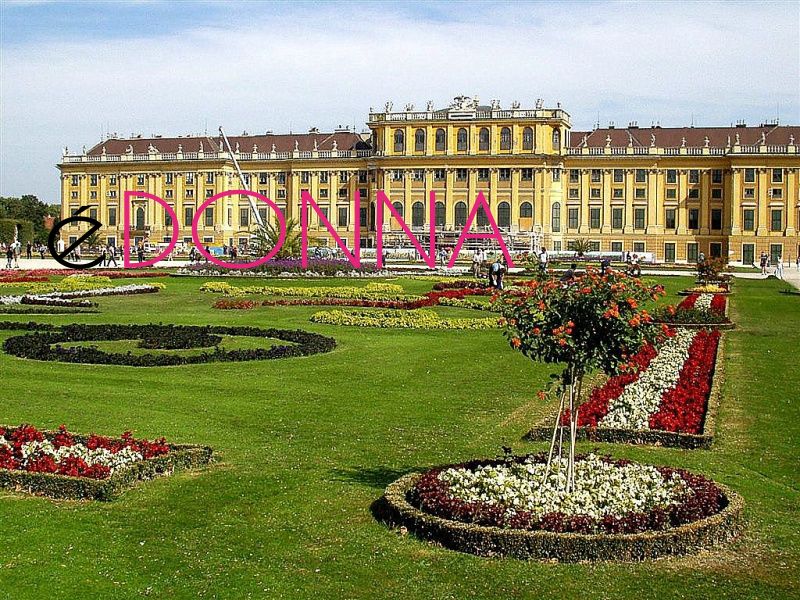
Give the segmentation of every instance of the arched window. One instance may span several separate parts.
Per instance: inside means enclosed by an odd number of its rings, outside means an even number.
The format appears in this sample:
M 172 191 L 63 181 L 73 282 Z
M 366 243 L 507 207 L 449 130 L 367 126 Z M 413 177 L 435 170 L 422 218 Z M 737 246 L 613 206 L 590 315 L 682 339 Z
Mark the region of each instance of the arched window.
M 459 128 L 457 135 L 457 151 L 469 151 L 469 146 L 468 133 L 465 128 Z
M 415 133 L 415 151 L 420 152 L 424 152 L 425 150 L 426 141 L 425 129 L 417 129 Z
M 435 207 L 435 227 L 444 227 L 446 219 L 446 210 L 444 202 L 436 202 Z
M 552 205 L 551 221 L 552 231 L 555 232 L 560 232 L 561 226 L 561 219 L 560 204 L 557 202 Z
M 532 151 L 534 147 L 533 131 L 531 127 L 525 127 L 523 131 L 523 150 Z
M 423 227 L 425 222 L 424 214 L 425 210 L 422 202 L 415 202 L 412 206 L 412 227 Z
M 467 217 L 467 206 L 465 202 L 456 202 L 454 209 L 454 214 L 455 226 L 458 228 L 462 228 L 466 225 Z
M 558 150 L 560 149 L 561 141 L 561 137 L 560 130 L 558 129 L 554 129 L 552 136 L 552 142 L 553 148 L 554 150 Z
M 490 136 L 488 128 L 482 128 L 479 133 L 479 151 L 488 151 L 490 147 Z
M 393 202 L 393 207 L 399 216 L 402 217 L 404 216 L 404 208 L 402 203 L 398 202 Z
M 394 135 L 394 152 L 401 153 L 405 151 L 404 136 L 404 131 L 400 129 L 396 129 Z
M 145 212 L 143 207 L 138 207 L 136 210 L 136 216 L 135 220 L 136 224 L 136 230 L 141 230 L 145 228 Z
M 502 229 L 509 229 L 511 225 L 511 213 L 510 204 L 507 202 L 501 202 L 498 206 L 497 214 L 498 216 L 498 227 Z
M 520 218 L 533 218 L 533 205 L 529 202 L 523 202 L 520 206 Z
M 512 146 L 511 131 L 509 127 L 502 127 L 501 131 L 500 150 L 511 150 Z
M 446 151 L 446 134 L 444 129 L 440 128 L 436 130 L 435 137 L 435 150 L 441 152 Z
M 485 208 L 479 207 L 476 217 L 477 225 L 480 227 L 489 227 L 489 220 Z

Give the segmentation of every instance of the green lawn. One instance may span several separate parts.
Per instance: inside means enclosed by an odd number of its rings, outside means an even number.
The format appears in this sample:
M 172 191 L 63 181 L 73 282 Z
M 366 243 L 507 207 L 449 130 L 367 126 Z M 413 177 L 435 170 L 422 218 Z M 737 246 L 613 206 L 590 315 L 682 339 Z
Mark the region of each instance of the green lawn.
M 519 441 L 530 426 L 554 409 L 535 398 L 550 370 L 510 350 L 500 331 L 391 331 L 309 324 L 308 318 L 318 307 L 262 307 L 246 311 L 219 311 L 209 307 L 218 296 L 197 291 L 204 279 L 170 278 L 160 294 L 100 298 L 100 314 L 53 316 L 0 315 L 0 320 L 100 323 L 242 324 L 304 329 L 334 336 L 339 345 L 333 353 L 287 360 L 146 368 L 41 363 L 0 354 L 0 422 L 53 427 L 65 422 L 73 431 L 117 434 L 131 428 L 137 436 L 166 436 L 170 441 L 213 445 L 218 461 L 207 470 L 141 484 L 112 503 L 59 502 L 0 491 L 0 597 L 23 598 L 378 598 L 673 598 L 790 598 L 800 594 L 800 484 L 797 443 L 800 438 L 800 297 L 777 293 L 786 285 L 776 281 L 737 281 L 730 301 L 738 329 L 726 334 L 726 377 L 715 445 L 711 451 L 601 445 L 603 451 L 656 463 L 686 467 L 708 475 L 743 494 L 749 529 L 739 543 L 698 556 L 639 564 L 566 565 L 485 559 L 445 550 L 386 529 L 369 510 L 386 484 L 407 471 L 497 453 L 504 444 L 524 453 L 544 446 Z M 663 277 L 670 293 L 689 285 L 691 278 Z M 399 279 L 412 294 L 429 290 L 430 282 Z M 486 313 L 447 308 L 441 314 L 483 317 Z M 331 285 L 329 281 L 287 282 L 279 285 Z M 363 286 L 366 282 L 346 280 L 335 284 Z M 267 283 L 250 279 L 238 285 Z M 0 330 L 0 340 L 14 333 Z

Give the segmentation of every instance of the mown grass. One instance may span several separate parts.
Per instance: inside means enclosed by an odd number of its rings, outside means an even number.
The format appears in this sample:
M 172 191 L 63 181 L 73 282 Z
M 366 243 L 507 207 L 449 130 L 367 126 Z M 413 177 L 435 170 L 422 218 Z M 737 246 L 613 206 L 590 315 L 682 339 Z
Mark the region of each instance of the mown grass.
M 174 442 L 211 444 L 219 461 L 207 470 L 142 484 L 110 504 L 59 502 L 0 491 L 0 596 L 20 598 L 459 598 L 791 598 L 799 593 L 798 483 L 800 300 L 777 292 L 786 285 L 775 281 L 737 281 L 731 300 L 737 330 L 726 334 L 726 380 L 714 447 L 707 451 L 602 445 L 600 450 L 656 463 L 677 465 L 703 472 L 741 492 L 747 503 L 748 530 L 738 543 L 697 556 L 638 564 L 563 565 L 482 558 L 451 552 L 389 530 L 372 517 L 370 508 L 386 484 L 407 471 L 498 453 L 503 444 L 523 453 L 544 447 L 519 441 L 530 426 L 554 409 L 535 397 L 552 369 L 532 363 L 510 349 L 499 331 L 397 331 L 315 325 L 307 319 L 318 307 L 261 307 L 246 311 L 219 311 L 210 307 L 216 296 L 198 292 L 202 279 L 160 279 L 168 285 L 160 294 L 100 298 L 101 314 L 26 317 L 5 315 L 0 320 L 99 323 L 247 324 L 311 330 L 335 337 L 339 347 L 329 354 L 287 360 L 154 368 L 139 368 L 35 362 L 0 354 L 0 421 L 52 427 L 64 422 L 74 431 L 116 434 L 130 428 L 139 436 L 165 436 Z M 420 280 L 400 280 L 410 293 L 427 292 L 431 284 Z M 688 285 L 691 278 L 662 278 L 671 294 Z M 331 285 L 329 281 L 279 282 L 279 285 Z M 440 309 L 456 315 L 476 312 Z M 338 285 L 365 285 L 347 279 Z M 0 340 L 15 333 L 1 330 Z

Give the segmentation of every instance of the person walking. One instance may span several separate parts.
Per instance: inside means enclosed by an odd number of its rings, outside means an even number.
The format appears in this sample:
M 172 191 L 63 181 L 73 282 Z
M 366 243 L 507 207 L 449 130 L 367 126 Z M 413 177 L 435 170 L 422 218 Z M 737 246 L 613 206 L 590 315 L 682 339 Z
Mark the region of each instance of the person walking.
M 6 269 L 11 269 L 14 255 L 13 248 L 11 244 L 9 244 L 6 249 L 6 258 L 7 260 Z
M 108 248 L 108 255 L 107 253 L 108 258 L 107 267 L 113 262 L 115 268 L 118 267 L 116 257 L 117 253 L 115 245 L 109 243 Z
M 21 243 L 17 240 L 13 245 L 14 268 L 18 269 L 20 268 L 19 264 L 19 260 L 21 253 Z
M 476 279 L 480 278 L 480 250 L 474 250 L 472 257 L 472 269 L 473 275 Z
M 33 246 L 31 242 L 32 241 L 28 241 L 26 245 L 26 256 L 27 260 L 32 258 L 32 254 Z
M 766 276 L 768 275 L 767 270 L 768 259 L 767 255 L 765 251 L 762 251 L 760 255 L 760 264 L 762 275 Z
M 138 262 L 144 262 L 144 256 L 145 256 L 143 243 L 140 243 L 137 248 L 137 256 Z
M 600 259 L 600 271 L 601 277 L 605 276 L 610 268 L 611 262 L 609 257 L 605 256 Z
M 490 268 L 490 273 L 489 278 L 490 282 L 490 286 L 501 291 L 503 288 L 503 279 L 505 268 L 502 262 L 501 256 L 498 256 L 492 264 Z
M 784 270 L 783 265 L 782 256 L 778 256 L 777 258 L 775 272 L 775 276 L 779 279 L 783 280 L 784 276 Z
M 539 256 L 539 267 L 540 273 L 543 277 L 547 273 L 549 258 L 546 248 L 543 247 Z

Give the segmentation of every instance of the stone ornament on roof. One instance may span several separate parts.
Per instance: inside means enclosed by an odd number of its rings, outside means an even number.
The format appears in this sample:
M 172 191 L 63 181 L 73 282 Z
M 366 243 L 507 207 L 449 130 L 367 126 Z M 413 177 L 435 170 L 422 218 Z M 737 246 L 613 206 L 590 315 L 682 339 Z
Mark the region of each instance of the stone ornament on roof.
M 515 100 L 511 104 L 511 108 L 512 110 L 516 110 L 520 108 L 520 102 Z
M 199 152 L 204 152 L 203 148 L 203 144 L 202 141 L 200 141 L 199 146 Z
M 62 153 L 63 156 L 67 156 L 69 153 L 69 151 L 68 146 L 65 146 Z
M 296 139 L 294 142 L 294 150 L 297 151 L 299 150 L 299 143 Z
M 434 110 L 434 103 L 432 100 L 428 100 L 426 108 L 427 112 L 433 112 Z
M 793 134 L 790 134 L 789 137 L 789 145 L 794 145 L 795 138 Z
M 133 154 L 133 146 L 129 144 L 126 149 L 126 153 L 129 154 Z
M 656 143 L 656 137 L 654 133 L 651 133 L 650 138 L 650 145 L 651 147 L 655 147 Z
M 761 135 L 760 144 L 763 145 L 766 143 L 766 133 L 762 131 Z
M 333 151 L 338 149 L 338 144 L 336 140 L 334 138 L 332 146 Z
M 178 148 L 178 153 L 182 153 L 183 151 L 182 144 L 179 143 Z
M 107 151 L 105 146 L 102 146 L 101 153 L 104 157 L 106 155 Z
M 153 154 L 157 153 L 158 152 L 156 148 L 154 147 L 152 143 L 151 142 L 148 146 L 148 153 Z
M 708 148 L 710 144 L 710 140 L 708 136 L 705 136 L 704 139 L 704 147 Z
M 318 143 L 316 137 L 314 140 L 313 149 L 314 151 L 318 151 Z
M 252 151 L 252 153 L 257 154 L 258 152 L 258 148 L 257 144 L 254 143 Z
M 407 103 L 404 108 L 406 112 L 409 112 L 414 111 L 415 105 L 412 103 Z
M 240 151 L 240 144 L 237 140 L 235 147 L 235 153 L 237 153 L 237 155 Z
M 735 145 L 738 146 L 740 145 L 740 136 L 738 132 L 735 135 Z
M 271 153 L 275 153 L 276 151 L 276 147 L 275 143 L 272 143 L 271 148 Z
M 610 134 L 607 134 L 605 141 L 607 147 L 610 147 L 612 140 Z
M 582 144 L 585 148 L 588 144 L 588 137 L 585 133 L 582 138 Z
M 479 102 L 477 96 L 473 98 L 469 96 L 464 95 L 460 95 L 455 97 L 453 102 L 449 108 L 459 110 L 472 110 L 477 108 Z
M 686 146 L 686 140 L 685 136 L 683 136 L 681 142 L 681 148 L 685 148 Z
M 494 110 L 499 110 L 500 108 L 500 103 L 498 99 L 492 99 L 491 102 L 491 109 Z
M 393 102 L 390 100 L 385 103 L 385 112 L 391 112 L 393 108 Z

